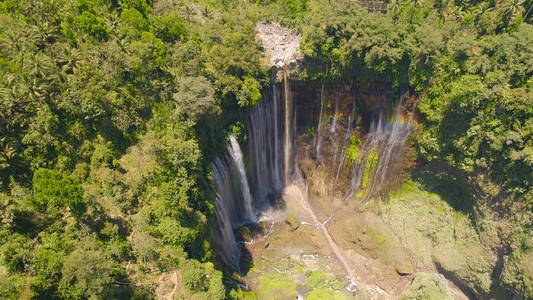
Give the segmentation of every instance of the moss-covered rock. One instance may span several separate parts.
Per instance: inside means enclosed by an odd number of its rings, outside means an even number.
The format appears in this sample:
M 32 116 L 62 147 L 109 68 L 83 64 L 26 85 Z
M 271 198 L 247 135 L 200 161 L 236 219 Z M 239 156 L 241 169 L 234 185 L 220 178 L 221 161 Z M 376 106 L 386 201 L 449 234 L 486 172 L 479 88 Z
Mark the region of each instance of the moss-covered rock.
M 397 273 L 401 275 L 408 275 L 413 273 L 413 267 L 410 261 L 405 259 L 398 258 L 394 260 L 394 267 Z
M 417 273 L 413 281 L 409 287 L 401 295 L 399 300 L 418 299 L 445 300 L 451 300 L 455 299 L 454 294 L 447 285 L 446 279 L 442 275 L 433 273 Z
M 290 227 L 292 231 L 294 231 L 298 229 L 300 225 L 300 222 L 292 215 L 288 215 L 285 219 L 285 221 Z
M 239 232 L 241 236 L 244 241 L 248 242 L 252 241 L 253 237 L 252 231 L 246 226 L 242 226 L 244 227 L 239 228 Z
M 361 254 L 367 257 L 378 260 L 385 266 L 401 275 L 405 275 L 413 273 L 413 268 L 408 253 L 406 253 L 395 235 L 392 231 L 382 220 L 379 216 L 370 212 L 366 212 L 353 217 L 340 220 L 333 223 L 330 227 L 330 232 L 343 248 L 352 248 Z
M 492 283 L 492 273 L 496 264 L 496 255 L 487 247 L 482 244 L 476 231 L 467 216 L 456 211 L 448 204 L 436 195 L 416 190 L 411 190 L 391 198 L 383 218 L 390 226 L 404 243 L 403 244 L 411 253 L 415 253 L 416 265 L 420 268 L 432 268 L 435 264 L 444 272 L 448 272 L 459 280 L 469 289 L 479 296 L 487 296 L 490 292 Z
M 517 249 L 510 256 L 506 257 L 503 270 L 501 274 L 501 280 L 502 284 L 516 293 L 524 296 L 529 299 L 533 299 L 533 251 L 524 252 Z

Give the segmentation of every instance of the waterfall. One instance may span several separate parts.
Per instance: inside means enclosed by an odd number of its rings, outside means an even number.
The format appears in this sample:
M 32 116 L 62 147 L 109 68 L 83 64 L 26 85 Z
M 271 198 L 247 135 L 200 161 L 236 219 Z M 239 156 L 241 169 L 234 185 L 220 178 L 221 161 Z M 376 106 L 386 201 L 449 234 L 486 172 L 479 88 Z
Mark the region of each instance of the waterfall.
M 213 165 L 213 175 L 215 187 L 217 194 L 215 201 L 215 205 L 216 225 L 214 229 L 215 241 L 215 245 L 224 263 L 238 271 L 239 270 L 240 250 L 234 235 L 233 230 L 240 227 L 245 224 L 257 221 L 257 219 L 254 213 L 252 199 L 244 167 L 243 156 L 240 146 L 234 136 L 230 134 L 228 143 L 225 151 L 217 157 Z
M 352 121 L 351 116 L 349 116 L 348 121 L 347 129 L 343 139 L 343 146 L 341 152 L 340 161 L 337 168 L 334 185 L 333 186 L 333 191 L 335 192 L 340 173 L 343 165 L 344 165 L 345 159 L 348 143 L 349 140 L 352 132 Z
M 274 114 L 271 126 L 274 128 L 274 137 L 273 144 L 274 146 L 273 161 L 275 173 L 274 172 L 276 186 L 280 187 L 281 185 L 279 170 L 279 144 L 278 123 L 278 119 L 277 94 L 276 85 L 274 82 L 272 85 L 272 96 L 273 110 Z
M 240 177 L 241 188 L 243 196 L 244 207 L 246 212 L 246 217 L 249 221 L 254 222 L 256 221 L 256 217 L 253 211 L 252 203 L 252 199 L 249 187 L 246 173 L 244 168 L 243 155 L 239 145 L 236 139 L 233 134 L 229 134 L 230 144 L 229 151 L 238 169 Z
M 217 241 L 218 251 L 224 263 L 231 267 L 240 272 L 239 264 L 240 260 L 241 253 L 235 238 L 231 221 L 228 215 L 226 207 L 218 197 L 215 200 L 215 213 L 216 219 L 215 236 L 217 236 Z
M 288 185 L 291 180 L 290 175 L 292 139 L 291 135 L 292 121 L 291 123 L 292 111 L 292 104 L 290 95 L 288 75 L 288 71 L 284 69 L 284 87 L 285 109 L 285 132 L 284 155 L 284 172 L 285 184 Z
M 401 117 L 401 106 L 403 101 L 400 101 L 398 106 L 396 109 L 395 119 L 394 121 L 374 130 L 374 135 L 379 137 L 377 138 L 381 140 L 378 164 L 373 178 L 371 190 L 367 197 L 367 200 L 374 196 L 374 192 L 380 193 L 383 192 L 389 179 L 392 179 L 393 173 L 402 158 L 407 139 L 412 130 L 410 122 L 404 122 Z
M 321 129 L 322 118 L 324 102 L 324 84 L 322 84 L 320 95 L 320 108 L 317 126 L 316 135 L 316 155 L 317 161 L 321 162 L 320 161 L 321 158 L 320 153 L 320 149 L 322 140 Z
M 387 183 L 392 179 L 397 166 L 401 161 L 407 139 L 412 130 L 411 124 L 402 120 L 401 110 L 403 102 L 401 99 L 396 108 L 396 112 L 393 119 L 389 121 L 384 120 L 383 115 L 380 114 L 378 121 L 372 124 L 360 151 L 360 157 L 357 158 L 353 168 L 350 185 L 345 194 L 344 200 L 347 200 L 362 189 L 362 185 L 363 177 L 366 169 L 372 170 L 374 166 L 367 166 L 368 159 L 372 152 L 377 153 L 377 164 L 373 174 L 367 174 L 369 181 L 369 191 L 363 203 L 374 197 L 380 197 L 387 193 Z
M 213 176 L 217 197 L 215 201 L 216 226 L 213 231 L 217 253 L 225 264 L 238 271 L 241 254 L 240 246 L 236 239 L 235 230 L 244 225 L 257 222 L 259 215 L 269 207 L 285 187 L 306 184 L 298 165 L 298 156 L 295 140 L 297 129 L 296 117 L 299 111 L 310 111 L 300 105 L 299 100 L 293 103 L 287 69 L 283 71 L 283 82 L 278 85 L 273 82 L 271 90 L 264 91 L 262 100 L 256 107 L 252 108 L 246 123 L 247 140 L 242 149 L 234 135 L 229 135 L 226 150 L 217 157 L 213 164 Z M 343 198 L 345 202 L 358 192 L 366 192 L 362 205 L 371 198 L 381 197 L 387 192 L 389 182 L 393 181 L 396 170 L 402 159 L 406 141 L 412 129 L 410 123 L 403 121 L 401 112 L 403 101 L 400 100 L 393 118 L 388 119 L 382 114 L 370 126 L 351 170 L 351 177 Z M 310 148 L 311 152 L 315 151 L 320 166 L 322 143 L 330 143 L 336 151 L 323 167 L 332 169 L 332 187 L 334 192 L 341 175 L 350 138 L 355 128 L 352 123 L 356 120 L 355 111 L 355 102 L 352 103 L 352 112 L 348 115 L 346 128 L 342 127 L 344 123 L 338 117 L 342 115 L 341 108 L 341 96 L 335 94 L 335 112 L 329 130 L 324 130 L 323 114 L 327 104 L 324 93 L 325 88 L 323 84 L 320 93 L 320 111 L 314 145 Z M 331 136 L 323 139 L 323 133 Z
M 276 84 L 273 84 L 271 91 L 265 92 L 261 101 L 257 106 L 251 110 L 246 126 L 248 137 L 245 151 L 248 164 L 248 171 L 245 167 L 243 154 L 236 138 L 231 134 L 225 151 L 216 158 L 213 167 L 213 176 L 217 197 L 215 204 L 217 221 L 214 233 L 215 243 L 218 253 L 225 264 L 237 271 L 241 254 L 233 230 L 249 223 L 257 222 L 257 217 L 253 210 L 260 212 L 269 205 L 275 197 L 285 185 L 285 174 L 290 174 L 292 143 L 292 135 L 293 127 L 290 98 L 288 91 L 288 83 L 285 81 L 285 122 L 281 121 Z M 283 142 L 279 134 L 280 126 L 285 126 L 285 138 Z M 285 155 L 284 159 L 280 157 L 281 152 Z M 284 146 L 284 153 L 280 148 Z
M 227 215 L 233 228 L 237 228 L 243 225 L 255 221 L 255 216 L 251 204 L 251 197 L 246 190 L 245 183 L 240 170 L 238 164 L 235 159 L 235 154 L 231 142 L 227 144 L 226 151 L 217 158 L 213 166 L 213 175 L 215 186 L 220 202 L 224 207 Z
M 335 99 L 334 114 L 332 120 L 332 122 L 330 128 L 330 132 L 331 134 L 335 133 L 338 120 L 339 99 L 337 94 L 335 91 L 334 95 Z
M 250 165 L 249 173 L 251 191 L 254 199 L 254 207 L 259 210 L 264 206 L 269 204 L 269 198 L 280 190 L 284 185 L 283 174 L 281 174 L 282 167 L 283 162 L 279 155 L 282 147 L 279 135 L 279 125 L 283 124 L 279 120 L 278 106 L 277 87 L 273 83 L 272 91 L 266 92 L 260 104 L 252 110 L 247 123 L 248 141 L 247 156 L 249 157 Z
M 355 119 L 355 111 L 356 113 L 355 104 L 355 99 L 353 99 L 352 105 L 352 109 L 350 114 L 348 117 L 348 121 L 346 131 L 342 144 L 341 156 L 340 161 L 337 168 L 334 185 L 333 186 L 333 192 L 335 193 L 337 185 L 338 180 L 341 172 L 341 170 L 345 162 L 346 155 L 348 144 L 349 146 L 349 141 L 352 134 L 353 129 L 352 126 L 353 119 Z

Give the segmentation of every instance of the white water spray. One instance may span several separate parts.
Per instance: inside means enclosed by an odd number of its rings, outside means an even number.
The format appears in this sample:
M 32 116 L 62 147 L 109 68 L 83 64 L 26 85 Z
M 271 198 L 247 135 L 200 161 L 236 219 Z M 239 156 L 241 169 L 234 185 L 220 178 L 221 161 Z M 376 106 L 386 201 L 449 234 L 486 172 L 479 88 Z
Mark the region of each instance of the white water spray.
M 252 203 L 252 198 L 249 187 L 247 177 L 244 166 L 243 155 L 240 147 L 236 139 L 233 134 L 229 134 L 230 143 L 230 147 L 229 151 L 235 162 L 239 172 L 240 178 L 241 188 L 243 195 L 244 203 L 244 207 L 246 211 L 246 215 L 247 219 L 251 222 L 256 222 L 256 217 L 253 210 Z

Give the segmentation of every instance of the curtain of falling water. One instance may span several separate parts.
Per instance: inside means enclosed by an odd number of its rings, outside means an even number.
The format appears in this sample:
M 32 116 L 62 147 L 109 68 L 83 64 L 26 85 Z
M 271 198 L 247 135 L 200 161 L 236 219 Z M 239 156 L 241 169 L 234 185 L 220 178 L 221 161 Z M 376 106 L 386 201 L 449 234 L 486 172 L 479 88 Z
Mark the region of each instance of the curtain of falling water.
M 315 136 L 316 136 L 316 157 L 318 162 L 320 163 L 321 159 L 320 150 L 322 139 L 322 122 L 324 103 L 324 85 L 323 83 L 321 87 L 320 98 L 320 108 Z
M 292 141 L 292 137 L 291 133 L 292 125 L 291 119 L 292 115 L 292 103 L 290 95 L 289 83 L 288 76 L 288 71 L 285 69 L 283 73 L 284 77 L 284 87 L 285 109 L 285 122 L 284 126 L 285 130 L 284 156 L 284 173 L 285 185 L 290 184 L 291 178 L 291 159 Z
M 254 211 L 260 211 L 271 203 L 271 199 L 285 186 L 285 175 L 291 172 L 285 165 L 285 161 L 289 160 L 288 166 L 291 166 L 292 120 L 288 89 L 288 84 L 284 85 L 285 104 L 284 113 L 285 123 L 280 114 L 280 104 L 276 84 L 273 84 L 272 90 L 266 92 L 260 104 L 251 111 L 246 127 L 248 136 L 246 149 L 247 163 L 248 168 L 245 167 L 243 156 L 238 143 L 233 135 L 229 136 L 230 141 L 225 152 L 220 155 L 215 161 L 213 169 L 213 176 L 218 198 L 216 205 L 217 227 L 214 232 L 218 251 L 224 262 L 229 266 L 237 270 L 240 251 L 232 231 L 244 224 L 257 221 Z M 279 135 L 280 127 L 287 126 L 289 123 L 289 129 L 285 128 L 284 140 Z M 282 152 L 286 158 L 280 158 Z M 285 147 L 288 141 L 289 147 Z M 287 104 L 289 113 L 287 114 Z
M 252 110 L 247 124 L 248 140 L 247 154 L 250 160 L 249 179 L 255 206 L 258 210 L 264 206 L 269 204 L 269 198 L 280 190 L 284 185 L 283 175 L 280 170 L 283 170 L 283 159 L 279 158 L 282 151 L 282 141 L 279 135 L 279 126 L 283 124 L 280 120 L 279 115 L 279 108 L 277 88 L 274 83 L 271 92 L 266 92 L 264 98 L 258 106 Z
M 387 192 L 388 182 L 391 180 L 398 165 L 402 159 L 406 141 L 412 130 L 411 124 L 402 120 L 401 110 L 403 101 L 399 101 L 394 118 L 390 121 L 386 121 L 381 114 L 377 123 L 372 124 L 369 132 L 366 137 L 360 152 L 360 157 L 358 157 L 354 165 L 350 185 L 345 193 L 344 200 L 347 200 L 360 190 L 364 174 L 365 168 L 374 168 L 371 166 L 367 166 L 369 155 L 374 151 L 378 153 L 377 165 L 374 172 L 369 180 L 369 191 L 363 203 L 374 197 L 380 197 Z
M 230 141 L 228 146 L 228 150 L 233 159 L 238 171 L 241 185 L 241 189 L 243 196 L 243 201 L 245 212 L 245 217 L 248 221 L 252 222 L 256 222 L 256 217 L 253 208 L 252 199 L 246 173 L 244 166 L 243 155 L 240 147 L 236 139 L 232 133 L 229 137 Z
M 225 264 L 240 272 L 239 264 L 241 255 L 241 253 L 235 238 L 231 221 L 228 214 L 226 205 L 217 197 L 215 200 L 215 205 L 216 225 L 214 229 L 214 235 L 217 237 L 216 246 L 221 257 Z
M 239 271 L 239 262 L 241 253 L 234 235 L 233 230 L 245 224 L 257 221 L 253 209 L 253 205 L 251 196 L 244 167 L 243 156 L 238 143 L 233 135 L 229 136 L 230 142 L 227 144 L 226 151 L 217 157 L 213 165 L 213 176 L 217 197 L 215 201 L 215 205 L 216 225 L 214 229 L 215 245 L 223 261 L 235 270 Z

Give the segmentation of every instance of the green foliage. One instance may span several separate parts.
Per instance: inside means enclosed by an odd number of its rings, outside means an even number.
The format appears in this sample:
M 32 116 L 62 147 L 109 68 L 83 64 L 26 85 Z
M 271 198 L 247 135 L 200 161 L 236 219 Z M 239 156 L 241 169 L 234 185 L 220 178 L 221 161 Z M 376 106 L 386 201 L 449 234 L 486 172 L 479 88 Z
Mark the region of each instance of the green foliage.
M 132 0 L 0 1 L 0 213 L 0 294 L 5 298 L 127 298 L 153 295 L 153 282 L 145 275 L 177 269 L 200 298 L 224 299 L 223 275 L 211 266 L 210 229 L 213 221 L 214 193 L 209 178 L 211 160 L 224 145 L 225 134 L 231 130 L 242 139 L 248 109 L 258 104 L 269 80 L 254 33 L 255 21 L 274 20 L 293 25 L 302 36 L 302 78 L 374 80 L 391 83 L 394 92 L 408 85 L 419 99 L 417 120 L 422 126 L 414 142 L 420 164 L 446 164 L 432 174 L 439 186 L 457 186 L 456 198 L 466 202 L 464 187 L 491 198 L 490 204 L 506 215 L 516 216 L 517 232 L 509 233 L 512 239 L 531 231 L 530 212 L 533 205 L 533 133 L 532 26 L 522 19 L 526 4 L 516 1 L 390 1 L 387 15 L 371 14 L 357 4 L 343 1 L 275 0 L 241 3 L 221 1 L 174 5 L 171 1 Z M 514 245 L 506 260 L 501 281 L 507 289 L 530 296 L 525 266 L 530 260 L 530 251 Z M 284 278 L 265 278 L 260 297 L 296 296 L 296 287 L 284 285 Z M 361 140 L 353 136 L 346 156 L 351 163 L 361 158 Z M 363 187 L 377 162 L 377 153 L 371 152 L 363 178 Z M 342 297 L 322 289 L 315 289 L 307 297 Z
M 322 67 L 318 69 L 311 69 L 308 74 L 313 78 L 325 76 L 333 77 L 348 76 L 355 76 L 359 79 L 377 78 L 394 81 L 398 84 L 405 83 L 405 75 L 407 66 L 404 57 L 406 52 L 401 41 L 405 38 L 407 33 L 404 27 L 398 24 L 394 25 L 387 19 L 369 17 L 365 9 L 354 3 L 343 6 L 322 7 L 325 3 L 313 7 L 310 12 L 311 16 L 310 21 L 303 26 L 304 33 L 301 46 L 303 53 L 307 58 L 318 62 Z
M 177 78 L 178 88 L 177 92 L 172 95 L 172 98 L 175 102 L 175 112 L 184 118 L 192 121 L 193 122 L 198 122 L 201 117 L 209 116 L 214 114 L 219 111 L 218 103 L 215 97 L 215 92 L 210 82 L 203 77 L 183 77 L 181 78 Z
M 162 68 L 166 61 L 167 50 L 166 45 L 153 34 L 154 33 L 144 31 L 146 32 L 142 32 L 140 40 L 134 42 L 129 46 L 130 58 L 130 62 L 129 66 L 135 71 L 140 72 L 146 72 L 155 70 L 157 68 Z
M 50 212 L 61 208 L 68 207 L 76 218 L 80 218 L 82 216 L 86 209 L 85 203 L 83 201 L 83 191 L 81 187 L 71 176 L 67 176 L 60 172 L 46 169 L 39 169 L 34 173 L 33 182 L 35 198 L 36 203 L 42 208 L 48 208 Z
M 73 244 L 70 240 L 66 240 L 56 232 L 50 233 L 43 232 L 39 234 L 41 245 L 35 252 L 34 262 L 32 268 L 34 269 L 35 275 L 33 282 L 33 288 L 41 295 L 46 295 L 49 297 L 53 297 L 57 289 L 57 283 L 61 279 L 63 264 Z
M 257 292 L 260 299 L 276 299 L 297 298 L 297 283 L 292 280 L 292 278 L 286 278 L 287 275 L 280 274 L 277 276 L 273 276 L 261 275 L 258 281 L 262 283 Z
M 61 295 L 67 299 L 92 298 L 103 298 L 113 279 L 113 269 L 112 264 L 104 255 L 100 250 L 77 248 L 65 259 L 62 270 L 62 277 L 59 283 L 59 291 Z
M 329 280 L 332 279 L 327 274 L 320 270 L 314 270 L 309 276 L 305 285 L 311 288 L 317 288 L 319 284 Z
M 356 138 L 353 134 L 350 138 L 350 146 L 347 148 L 346 153 L 347 162 L 349 162 L 353 164 L 357 161 L 358 161 L 360 154 L 359 145 L 360 147 L 360 139 Z
M 152 27 L 152 31 L 158 38 L 167 43 L 173 43 L 177 41 L 181 40 L 185 38 L 187 33 L 185 27 L 183 26 L 181 16 L 176 12 L 171 12 L 171 13 L 160 15 L 151 15 L 149 20 Z
M 96 38 L 103 40 L 107 40 L 108 36 L 108 31 L 104 19 L 88 11 L 83 11 L 81 15 L 74 17 L 74 22 L 79 29 L 86 32 L 90 35 Z M 71 32 L 65 27 L 66 31 L 67 37 L 71 35 Z
M 379 158 L 378 150 L 376 149 L 371 149 L 368 155 L 364 169 L 361 181 L 361 193 L 363 193 L 367 186 L 368 180 L 372 180 L 371 176 L 372 176 L 377 166 Z M 360 196 L 362 195 L 357 195 Z
M 216 17 L 202 31 L 191 19 L 185 24 L 179 10 L 155 9 L 153 1 L 137 0 L 117 1 L 109 0 L 37 1 L 30 2 L 5 1 L 0 3 L 0 70 L 0 182 L 0 246 L 1 276 L 0 293 L 10 298 L 78 299 L 83 298 L 127 298 L 153 294 L 153 283 L 142 274 L 175 269 L 184 258 L 211 261 L 210 230 L 214 208 L 212 187 L 208 179 L 208 163 L 218 149 L 210 145 L 224 138 L 222 132 L 244 116 L 228 113 L 232 117 L 221 118 L 222 111 L 238 105 L 237 94 L 244 87 L 238 98 L 257 104 L 263 73 L 251 23 L 238 20 L 230 27 Z M 209 278 L 200 292 L 214 299 L 224 299 L 225 291 L 221 273 L 202 263 L 202 268 Z M 94 237 L 87 247 L 87 233 Z M 235 60 L 228 69 L 225 59 Z
M 237 94 L 237 98 L 239 105 L 244 106 L 256 106 L 261 99 L 260 86 L 254 78 L 250 76 L 244 76 L 244 80 L 240 90 Z
M 0 293 L 5 299 L 14 300 L 20 299 L 19 295 L 21 294 L 20 292 L 25 288 L 26 280 L 22 275 L 18 274 L 14 274 L 10 275 L 2 273 L 0 275 Z
M 0 258 L 2 262 L 2 265 L 6 267 L 9 272 L 18 272 L 27 271 L 29 267 L 33 261 L 34 257 L 33 248 L 33 242 L 28 238 L 16 233 L 9 236 L 5 236 L 8 232 L 2 232 L 2 245 L 0 249 Z
M 520 249 L 515 249 L 506 259 L 503 270 L 501 274 L 501 278 L 503 285 L 517 293 L 523 295 L 528 298 L 533 297 L 533 252 L 529 249 L 524 251 Z
M 307 299 L 311 300 L 330 299 L 338 299 L 340 300 L 349 299 L 351 298 L 347 295 L 343 293 L 337 291 L 324 288 L 318 288 L 309 292 L 306 298 Z
M 136 9 L 132 8 L 125 8 L 121 14 L 121 18 L 126 25 L 126 27 L 123 27 L 121 30 L 123 34 L 126 34 L 132 37 L 138 36 L 141 32 L 149 30 L 149 25 L 148 20 L 146 20 L 144 16 Z
M 191 229 L 184 227 L 176 220 L 172 218 L 167 217 L 161 219 L 159 224 L 155 229 L 155 236 L 160 237 L 163 242 L 176 246 L 183 246 L 190 243 L 195 233 Z
M 225 299 L 225 290 L 222 284 L 222 273 L 214 269 L 213 265 L 209 263 L 202 264 L 194 260 L 186 260 L 181 265 L 182 267 L 181 276 L 183 284 L 193 292 L 200 292 L 210 299 Z

